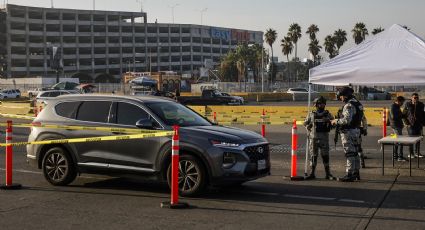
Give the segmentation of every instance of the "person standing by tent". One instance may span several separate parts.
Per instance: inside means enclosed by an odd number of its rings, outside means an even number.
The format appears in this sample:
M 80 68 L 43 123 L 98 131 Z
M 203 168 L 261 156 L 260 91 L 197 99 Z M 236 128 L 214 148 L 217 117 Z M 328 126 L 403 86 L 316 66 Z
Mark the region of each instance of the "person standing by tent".
M 332 125 L 339 126 L 341 133 L 341 140 L 344 150 L 345 155 L 347 160 L 346 167 L 346 175 L 342 178 L 337 179 L 343 182 L 352 182 L 356 180 L 360 180 L 360 160 L 358 150 L 361 123 L 364 113 L 363 107 L 361 103 L 353 96 L 353 89 L 349 87 L 343 87 L 338 91 L 337 96 L 338 99 L 345 103 L 342 109 L 342 113 L 340 118 L 332 120 Z
M 422 135 L 422 131 L 424 123 L 425 118 L 424 105 L 423 103 L 419 101 L 419 96 L 417 93 L 413 93 L 411 99 L 411 100 L 406 102 L 403 111 L 403 116 L 404 122 L 407 126 L 408 135 L 411 136 L 418 136 Z M 423 156 L 419 154 L 415 156 L 413 153 L 413 146 L 409 146 L 410 153 L 408 158 L 412 158 L 417 157 L 422 158 Z
M 325 110 L 326 100 L 322 95 L 314 100 L 314 105 L 317 109 L 308 114 L 306 119 L 304 123 L 308 131 L 309 144 L 310 160 L 310 174 L 305 179 L 316 179 L 315 172 L 317 164 L 318 155 L 319 149 L 321 155 L 326 174 L 325 178 L 331 180 L 335 179 L 330 172 L 329 157 L 329 133 L 331 129 L 331 122 L 334 118 L 331 113 L 327 110 Z
M 395 101 L 391 106 L 389 118 L 390 122 L 390 125 L 393 130 L 394 134 L 398 135 L 402 135 L 402 131 L 404 127 L 403 120 L 403 115 L 401 109 L 402 105 L 404 104 L 405 98 L 402 96 L 398 96 Z M 392 157 L 397 158 L 398 161 L 406 161 L 404 157 L 403 156 L 403 146 L 401 145 L 395 145 L 394 154 L 396 154 Z

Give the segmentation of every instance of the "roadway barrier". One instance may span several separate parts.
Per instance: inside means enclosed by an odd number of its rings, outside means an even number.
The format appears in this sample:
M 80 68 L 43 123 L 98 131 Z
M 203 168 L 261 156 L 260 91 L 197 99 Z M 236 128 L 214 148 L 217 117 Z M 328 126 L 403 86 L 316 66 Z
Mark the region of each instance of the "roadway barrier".
M 265 121 L 266 117 L 264 108 L 262 113 L 261 120 L 261 124 L 262 122 L 261 127 L 261 133 L 264 138 L 266 136 L 265 125 Z
M 297 146 L 298 140 L 297 127 L 297 123 L 295 119 L 293 120 L 292 135 L 292 140 L 291 159 L 291 172 L 290 179 L 296 181 L 302 180 L 305 178 L 298 176 L 297 175 Z
M 277 125 L 292 124 L 292 119 L 304 120 L 308 112 L 308 108 L 301 106 L 189 106 L 195 111 L 201 115 L 213 120 L 213 115 L 216 111 L 216 119 L 219 124 L 234 125 L 256 125 L 261 117 L 262 111 L 264 109 L 267 116 L 268 125 Z M 365 114 L 369 125 L 378 126 L 382 126 L 382 108 L 365 108 Z M 332 114 L 336 114 L 340 107 L 326 107 Z
M 169 202 L 162 202 L 161 204 L 161 208 L 167 208 L 176 209 L 187 208 L 190 206 L 186 203 L 179 203 L 179 199 L 178 195 L 179 191 L 178 185 L 179 167 L 179 126 L 173 126 L 174 132 L 172 139 L 172 153 L 171 174 L 171 201 Z
M 35 118 L 35 117 L 23 115 L 12 114 L 0 113 L 1 118 L 2 117 L 11 118 L 23 119 L 28 120 L 34 120 Z
M 6 147 L 6 152 L 5 156 L 6 166 L 5 165 L 6 171 L 6 182 L 5 184 L 0 186 L 1 189 L 19 189 L 22 187 L 21 184 L 13 183 L 12 177 L 13 173 L 13 149 L 11 145 L 12 141 L 12 121 L 8 120 L 7 122 L 6 135 L 6 144 L 8 144 Z

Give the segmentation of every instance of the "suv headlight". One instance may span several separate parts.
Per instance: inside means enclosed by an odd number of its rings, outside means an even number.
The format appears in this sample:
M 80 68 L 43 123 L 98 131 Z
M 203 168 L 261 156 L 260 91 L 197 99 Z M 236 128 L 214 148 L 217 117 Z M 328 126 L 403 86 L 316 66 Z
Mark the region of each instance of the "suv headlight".
M 241 145 L 237 143 L 236 143 L 221 141 L 215 140 L 211 140 L 211 144 L 216 147 L 238 147 Z

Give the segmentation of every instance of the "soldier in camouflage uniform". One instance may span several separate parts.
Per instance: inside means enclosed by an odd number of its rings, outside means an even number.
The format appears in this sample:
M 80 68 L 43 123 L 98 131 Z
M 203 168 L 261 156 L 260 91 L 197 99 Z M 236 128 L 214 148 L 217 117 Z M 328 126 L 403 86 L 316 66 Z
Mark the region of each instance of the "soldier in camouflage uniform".
M 308 131 L 309 144 L 310 160 L 310 174 L 305 179 L 315 179 L 315 172 L 317 164 L 318 152 L 320 152 L 325 169 L 326 175 L 326 179 L 334 180 L 334 178 L 330 172 L 329 159 L 329 134 L 331 127 L 331 120 L 334 119 L 331 113 L 327 110 L 325 110 L 326 103 L 326 99 L 321 96 L 321 97 L 315 99 L 314 103 L 316 110 L 308 114 L 304 123 Z
M 343 178 L 339 178 L 339 181 L 346 182 L 351 182 L 356 180 L 360 180 L 360 159 L 358 151 L 360 131 L 361 121 L 363 117 L 364 113 L 362 104 L 353 96 L 353 89 L 346 87 L 342 87 L 337 94 L 338 99 L 344 102 L 345 104 L 342 109 L 341 118 L 333 120 L 332 123 L 334 125 L 338 125 L 341 131 L 341 140 L 344 150 L 345 155 L 347 160 L 346 169 L 346 174 Z

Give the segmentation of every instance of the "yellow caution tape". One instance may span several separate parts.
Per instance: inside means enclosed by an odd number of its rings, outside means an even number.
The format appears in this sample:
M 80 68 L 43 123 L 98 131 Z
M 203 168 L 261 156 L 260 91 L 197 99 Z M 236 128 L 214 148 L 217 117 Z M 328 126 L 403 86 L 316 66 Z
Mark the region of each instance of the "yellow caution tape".
M 80 138 L 64 139 L 52 140 L 38 141 L 28 142 L 18 142 L 6 144 L 7 143 L 0 143 L 0 147 L 11 146 L 34 145 L 56 144 L 75 143 L 95 142 L 106 141 L 127 140 L 134 139 L 138 139 L 155 137 L 172 136 L 174 133 L 174 131 L 165 131 L 161 132 L 152 133 L 138 134 L 127 135 L 111 136 L 104 136 L 98 137 Z
M 0 112 L 0 116 L 4 117 L 15 118 L 22 119 L 33 120 L 36 118 L 34 117 L 22 115 L 8 114 L 1 114 Z
M 153 130 L 139 129 L 119 128 L 98 127 L 93 127 L 87 126 L 89 127 L 77 126 L 58 125 L 46 124 L 37 125 L 29 124 L 13 124 L 13 128 L 14 127 L 32 128 L 30 127 L 39 128 L 44 128 L 59 129 L 76 130 L 80 130 L 101 131 L 111 132 L 132 133 L 151 133 L 164 132 L 162 131 Z M 7 126 L 7 124 L 1 123 L 0 122 L 0 126 Z

